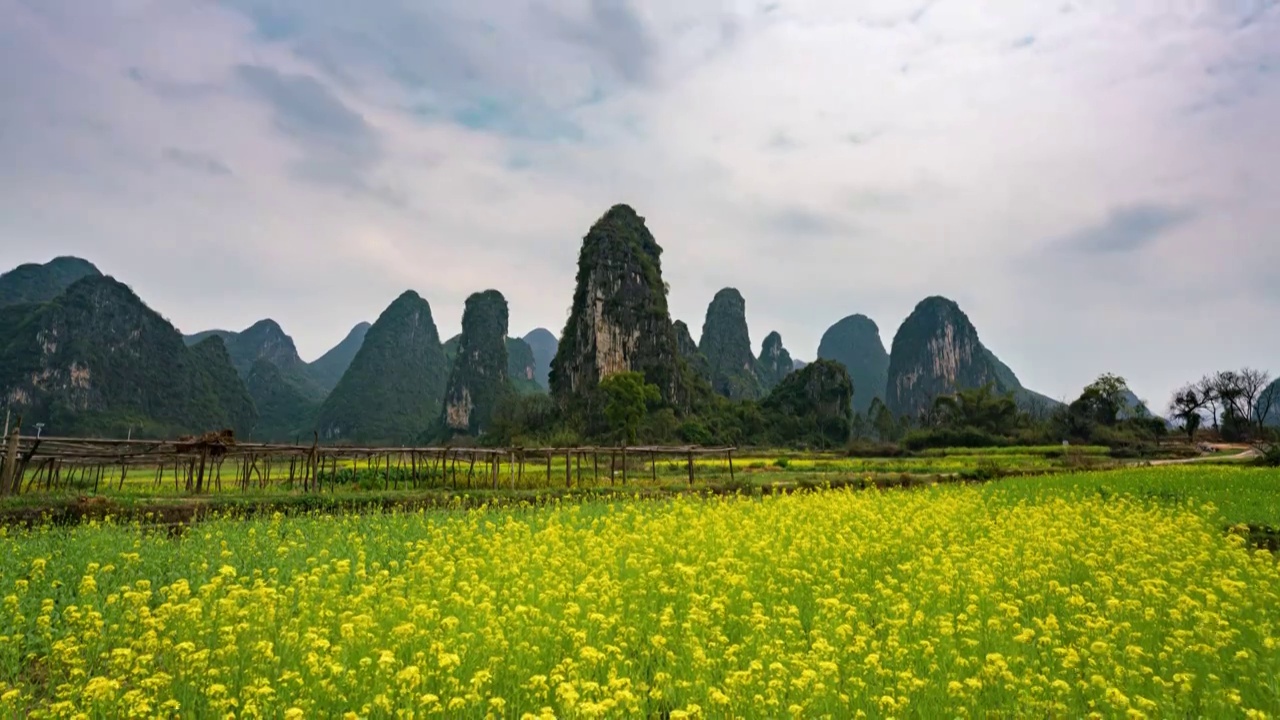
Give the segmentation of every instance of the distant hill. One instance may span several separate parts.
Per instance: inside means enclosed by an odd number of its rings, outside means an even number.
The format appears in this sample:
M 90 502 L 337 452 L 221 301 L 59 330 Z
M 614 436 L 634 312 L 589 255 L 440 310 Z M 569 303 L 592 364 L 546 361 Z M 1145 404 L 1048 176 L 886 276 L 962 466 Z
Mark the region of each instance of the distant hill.
M 511 384 L 519 394 L 544 394 L 548 391 L 539 383 L 536 357 L 532 349 L 524 339 L 509 337 L 505 340 L 508 360 L 507 373 Z
M 247 379 L 251 369 L 258 360 L 265 360 L 276 366 L 283 381 L 288 383 L 299 393 L 313 402 L 319 402 L 329 393 L 313 375 L 312 368 L 299 357 L 294 342 L 273 319 L 264 319 L 239 332 L 232 332 L 224 330 L 210 330 L 184 336 L 184 341 L 190 346 L 210 336 L 222 337 L 233 364 L 242 379 Z
M 545 328 L 535 328 L 522 338 L 532 351 L 534 359 L 535 379 L 544 389 L 549 390 L 550 386 L 549 381 L 551 362 L 555 355 L 559 344 L 555 335 Z
M 822 336 L 816 358 L 832 360 L 845 366 L 853 385 L 853 409 L 859 413 L 866 413 L 875 399 L 884 399 L 889 363 L 889 356 L 884 347 L 876 323 L 865 315 L 857 314 L 845 317 L 830 327 Z
M 309 374 L 312 380 L 324 395 L 329 394 L 337 384 L 362 345 L 368 330 L 372 325 L 367 322 L 362 322 L 353 327 L 341 342 L 309 365 Z
M 762 343 L 761 354 L 756 360 L 756 374 L 760 381 L 765 392 L 770 392 L 789 374 L 794 371 L 795 365 L 789 353 L 784 346 L 780 334 L 775 331 L 768 334 Z
M 43 421 L 46 434 L 68 435 L 157 437 L 227 428 L 242 432 L 254 420 L 254 409 L 220 338 L 209 338 L 189 349 L 174 326 L 148 307 L 127 286 L 110 277 L 90 273 L 72 284 L 61 294 L 46 302 L 8 306 L 0 312 L 0 393 L 29 425 Z
M 329 441 L 412 443 L 430 430 L 439 420 L 449 368 L 429 303 L 413 291 L 406 291 L 387 307 L 367 332 L 365 340 L 338 384 L 321 406 L 316 423 L 322 438 Z
M 712 388 L 716 393 L 734 400 L 754 400 L 763 397 L 764 389 L 757 374 L 757 358 L 753 355 L 745 313 L 745 300 L 737 288 L 724 288 L 716 293 L 708 307 L 698 348 L 707 361 Z
M 306 440 L 311 434 L 319 404 L 301 393 L 296 387 L 285 379 L 276 365 L 265 359 L 258 359 L 251 367 L 245 382 L 258 414 L 258 420 L 247 435 L 253 441 L 287 443 Z
M 1015 400 L 1021 409 L 1028 410 L 1037 408 L 1051 410 L 1062 405 L 1061 402 L 1050 397 L 1023 387 L 1016 374 L 991 351 L 984 347 L 988 360 L 992 364 L 995 375 L 997 388 L 1004 392 L 1013 392 Z
M 101 275 L 100 271 L 89 261 L 72 256 L 60 256 L 43 264 L 31 263 L 20 265 L 10 271 L 0 275 L 0 307 L 24 303 L 41 303 L 50 301 L 62 293 L 71 285 L 84 277 Z

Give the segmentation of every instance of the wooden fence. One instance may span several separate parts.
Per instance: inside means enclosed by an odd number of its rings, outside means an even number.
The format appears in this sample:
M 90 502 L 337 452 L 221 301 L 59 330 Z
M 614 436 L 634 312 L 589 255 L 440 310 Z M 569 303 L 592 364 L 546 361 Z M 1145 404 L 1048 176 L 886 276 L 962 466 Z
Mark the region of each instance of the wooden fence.
M 0 471 L 0 495 L 90 489 L 94 493 L 123 489 L 127 478 L 136 483 L 138 475 L 145 472 L 156 490 L 173 483 L 174 492 L 196 494 L 227 489 L 247 490 L 281 486 L 306 492 L 330 490 L 359 478 L 380 480 L 386 489 L 433 487 L 467 488 L 600 486 L 603 472 L 608 484 L 627 483 L 628 478 L 658 480 L 658 461 L 680 464 L 689 484 L 694 484 L 697 457 L 725 457 L 732 480 L 734 448 L 689 446 L 490 448 L 449 446 L 429 447 L 362 447 L 242 443 L 216 434 L 176 440 L 135 440 L 24 436 L 16 428 L 5 440 Z M 553 468 L 563 458 L 563 467 Z

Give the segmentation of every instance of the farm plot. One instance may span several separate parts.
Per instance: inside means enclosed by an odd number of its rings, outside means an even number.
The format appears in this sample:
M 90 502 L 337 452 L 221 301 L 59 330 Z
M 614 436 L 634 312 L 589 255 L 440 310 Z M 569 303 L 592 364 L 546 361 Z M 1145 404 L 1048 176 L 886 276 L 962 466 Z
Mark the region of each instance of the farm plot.
M 385 717 L 402 714 L 466 717 L 743 717 L 974 716 L 990 712 L 1059 717 L 1271 716 L 1280 711 L 1279 567 L 1274 556 L 1223 530 L 1221 468 L 1202 478 L 1213 487 L 1169 503 L 1142 493 L 1169 477 L 1173 488 L 1196 484 L 1191 470 L 1142 470 L 896 492 L 838 490 L 759 498 L 727 497 L 396 514 L 359 514 L 210 520 L 177 539 L 132 524 L 0 531 L 0 716 L 93 716 Z M 1274 503 L 1275 477 L 1245 474 L 1232 481 L 1271 488 L 1257 495 Z

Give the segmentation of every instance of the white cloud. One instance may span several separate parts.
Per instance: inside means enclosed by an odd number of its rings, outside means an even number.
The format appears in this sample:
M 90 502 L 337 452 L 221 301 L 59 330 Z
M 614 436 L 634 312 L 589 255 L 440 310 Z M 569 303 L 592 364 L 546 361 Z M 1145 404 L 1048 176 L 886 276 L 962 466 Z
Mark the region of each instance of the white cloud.
M 466 294 L 493 286 L 508 295 L 513 334 L 541 324 L 558 333 L 571 297 L 578 246 L 590 223 L 615 201 L 636 206 L 662 245 L 673 314 L 697 328 L 714 291 L 731 284 L 744 294 L 755 343 L 776 328 L 794 356 L 811 359 L 826 326 L 855 311 L 876 318 L 886 342 L 917 300 L 937 292 L 959 300 L 991 347 L 1036 390 L 1067 396 L 1101 371 L 1118 370 L 1159 407 L 1174 384 L 1224 364 L 1280 368 L 1280 336 L 1255 331 L 1280 305 L 1267 283 L 1279 261 L 1275 123 L 1280 12 L 1236 5 L 1088 2 L 1033 4 L 811 0 L 723 3 L 546 0 L 515 12 L 508 3 L 450 0 L 429 12 L 398 0 L 353 5 L 335 0 L 138 3 L 0 0 L 0 98 L 11 112 L 1 133 L 0 266 L 73 251 L 121 278 L 183 329 L 242 327 L 269 315 L 292 333 L 305 357 L 317 356 L 409 287 L 430 300 L 443 337 L 457 331 Z M 292 133 L 260 83 L 246 85 L 242 66 L 265 68 L 256 78 L 294 78 L 304 105 L 359 117 L 367 145 L 324 133 Z M 1062 253 L 1056 245 L 1133 206 L 1186 212 L 1123 253 Z

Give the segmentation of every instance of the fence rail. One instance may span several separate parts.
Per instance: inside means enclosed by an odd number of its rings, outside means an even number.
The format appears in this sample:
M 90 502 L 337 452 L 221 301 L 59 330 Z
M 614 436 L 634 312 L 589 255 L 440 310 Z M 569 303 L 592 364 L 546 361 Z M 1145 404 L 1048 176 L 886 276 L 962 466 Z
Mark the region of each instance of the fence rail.
M 609 484 L 628 483 L 628 472 L 657 481 L 659 461 L 682 465 L 689 484 L 695 483 L 696 458 L 724 457 L 732 480 L 734 447 L 668 446 L 483 447 L 443 446 L 365 447 L 235 442 L 230 436 L 215 434 L 171 440 L 145 440 L 26 436 L 16 428 L 4 441 L 0 469 L 0 495 L 92 489 L 95 494 L 113 488 L 123 490 L 127 480 L 136 483 L 144 470 L 157 490 L 172 480 L 174 492 L 195 494 L 232 489 L 248 490 L 272 487 L 317 492 L 353 482 L 375 483 L 380 478 L 385 488 L 458 487 L 581 487 L 602 485 L 602 471 Z

